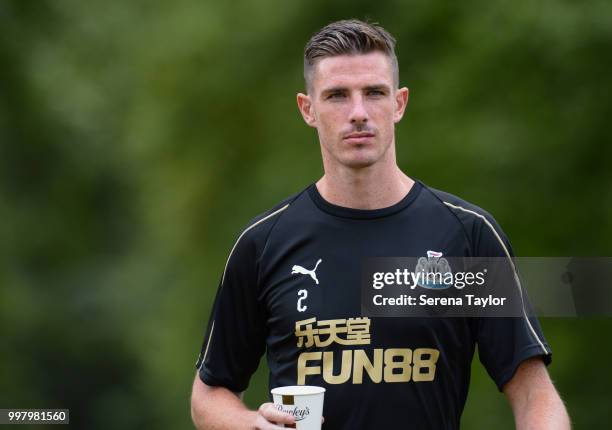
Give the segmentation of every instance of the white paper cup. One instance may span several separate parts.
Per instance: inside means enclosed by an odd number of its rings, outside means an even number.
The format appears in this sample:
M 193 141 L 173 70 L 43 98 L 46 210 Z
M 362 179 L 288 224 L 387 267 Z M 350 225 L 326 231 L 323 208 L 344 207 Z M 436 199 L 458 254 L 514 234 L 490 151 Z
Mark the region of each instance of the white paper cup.
M 275 388 L 271 390 L 275 407 L 280 411 L 291 414 L 295 417 L 295 425 L 284 425 L 284 427 L 293 428 L 300 430 L 320 430 L 323 407 L 325 388 L 314 386 L 285 386 Z

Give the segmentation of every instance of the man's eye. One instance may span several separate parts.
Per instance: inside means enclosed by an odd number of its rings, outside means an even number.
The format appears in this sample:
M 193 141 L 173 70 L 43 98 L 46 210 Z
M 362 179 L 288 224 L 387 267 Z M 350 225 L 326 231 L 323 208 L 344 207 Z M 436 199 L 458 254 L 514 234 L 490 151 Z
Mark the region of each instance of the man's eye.
M 368 93 L 368 95 L 380 96 L 384 95 L 384 92 L 380 90 L 370 90 Z
M 344 94 L 339 92 L 337 93 L 332 93 L 328 95 L 327 99 L 334 99 L 343 98 L 344 96 Z

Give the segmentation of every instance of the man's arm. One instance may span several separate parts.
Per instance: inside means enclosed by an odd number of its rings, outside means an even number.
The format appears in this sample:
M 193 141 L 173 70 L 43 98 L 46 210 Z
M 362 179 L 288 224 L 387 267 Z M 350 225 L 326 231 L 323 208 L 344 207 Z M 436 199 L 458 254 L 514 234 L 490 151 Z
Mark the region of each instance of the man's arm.
M 192 391 L 191 404 L 191 413 L 193 422 L 197 430 L 280 430 L 284 428 L 272 423 L 294 424 L 294 419 L 291 415 L 283 413 L 274 408 L 272 403 L 265 403 L 261 405 L 258 411 L 251 411 L 243 404 L 239 396 L 226 388 L 222 387 L 212 387 L 203 383 L 196 373 Z
M 551 380 L 544 364 L 540 358 L 532 358 L 521 363 L 512 379 L 502 388 L 512 407 L 517 430 L 570 430 L 570 420 L 564 405 Z

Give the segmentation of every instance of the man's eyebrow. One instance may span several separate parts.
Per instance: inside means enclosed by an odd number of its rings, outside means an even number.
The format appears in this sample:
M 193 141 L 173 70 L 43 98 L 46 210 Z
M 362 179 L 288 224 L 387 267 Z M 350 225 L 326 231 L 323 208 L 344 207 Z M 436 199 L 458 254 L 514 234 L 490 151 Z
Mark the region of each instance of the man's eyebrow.
M 372 90 L 382 90 L 388 92 L 390 92 L 391 89 L 390 88 L 387 84 L 373 84 L 375 85 L 370 85 L 365 87 L 364 89 L 367 90 L 371 91 Z
M 363 90 L 368 91 L 376 90 L 388 92 L 392 92 L 390 86 L 384 83 L 376 84 L 369 85 L 363 88 Z M 321 92 L 323 96 L 335 93 L 340 93 L 349 91 L 348 87 L 339 86 L 335 86 L 337 87 L 332 87 L 325 89 Z
M 344 92 L 348 91 L 348 89 L 347 87 L 343 87 L 337 86 L 339 87 L 331 87 L 323 90 L 322 93 L 323 94 L 327 94 L 339 92 Z

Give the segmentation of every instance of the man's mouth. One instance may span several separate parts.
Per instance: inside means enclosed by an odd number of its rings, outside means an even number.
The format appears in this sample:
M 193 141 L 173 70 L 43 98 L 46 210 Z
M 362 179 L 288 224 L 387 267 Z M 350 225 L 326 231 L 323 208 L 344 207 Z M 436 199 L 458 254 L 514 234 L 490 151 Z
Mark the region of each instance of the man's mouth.
M 356 133 L 351 133 L 345 136 L 344 137 L 343 139 L 349 143 L 363 143 L 374 137 L 374 134 L 370 132 L 354 132 Z

